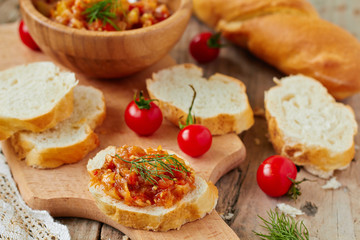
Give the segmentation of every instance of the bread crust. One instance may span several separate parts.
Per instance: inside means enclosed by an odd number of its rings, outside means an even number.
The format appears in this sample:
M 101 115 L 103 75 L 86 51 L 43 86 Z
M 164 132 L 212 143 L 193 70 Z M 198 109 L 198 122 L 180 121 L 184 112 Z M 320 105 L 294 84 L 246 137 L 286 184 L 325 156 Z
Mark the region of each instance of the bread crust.
M 195 114 L 196 123 L 206 126 L 210 131 L 212 135 L 221 135 L 229 133 L 234 133 L 238 134 L 250 128 L 254 123 L 254 118 L 252 109 L 247 99 L 245 110 L 236 114 L 232 114 L 222 113 L 212 117 L 206 118 L 199 117 Z M 151 91 L 149 86 L 157 80 L 154 74 L 152 79 L 147 79 L 146 83 L 149 96 L 153 99 L 158 99 L 154 103 L 158 105 L 160 108 L 164 117 L 174 124 L 174 125 L 179 126 L 179 120 L 184 126 L 185 124 L 188 113 L 176 106 L 170 103 L 163 100 L 157 96 Z M 239 80 L 219 73 L 217 73 L 209 78 L 209 82 L 210 81 L 218 76 L 221 76 L 221 78 L 235 83 L 240 86 L 242 93 L 246 95 L 246 88 L 244 84 Z M 202 69 L 192 64 L 182 64 L 187 68 L 195 68 L 202 72 Z M 169 69 L 175 68 L 179 66 L 178 64 L 177 66 L 171 67 Z
M 173 206 L 167 209 L 167 208 L 155 206 L 150 206 L 143 208 L 128 206 L 121 202 L 108 196 L 99 188 L 89 185 L 89 191 L 93 196 L 99 209 L 105 214 L 115 221 L 125 226 L 139 229 L 157 231 L 167 231 L 171 229 L 179 229 L 184 224 L 201 218 L 212 211 L 217 203 L 218 195 L 217 188 L 210 182 L 206 182 L 200 177 L 196 175 L 196 186 L 197 188 L 206 186 L 204 190 L 196 195 L 189 197 L 193 192 L 188 193 L 184 198 Z M 94 158 L 90 160 L 87 167 L 88 171 L 101 167 L 104 162 L 105 153 L 108 152 L 114 151 L 115 146 L 109 146 L 109 147 L 99 152 Z
M 76 142 L 70 142 L 66 145 L 60 145 L 55 147 L 39 148 L 32 139 L 28 140 L 27 133 L 21 131 L 14 134 L 9 140 L 17 156 L 21 159 L 25 159 L 27 165 L 41 169 L 46 169 L 55 168 L 65 164 L 75 163 L 81 160 L 90 152 L 99 146 L 100 142 L 98 137 L 94 130 L 97 126 L 102 124 L 106 116 L 105 100 L 101 91 L 92 87 L 86 87 L 87 89 L 91 89 L 101 92 L 101 99 L 99 99 L 104 107 L 101 110 L 98 114 L 91 118 L 83 119 L 82 122 L 72 123 L 73 124 L 79 124 L 78 127 L 82 126 L 85 133 L 83 137 Z M 54 131 L 62 131 L 59 128 Z
M 34 132 L 39 132 L 44 131 L 53 127 L 58 123 L 68 118 L 71 114 L 73 110 L 73 87 L 52 109 L 51 111 L 36 117 L 29 119 L 20 119 L 4 117 L 0 117 L 0 140 L 4 140 L 8 138 L 15 133 L 19 131 L 26 130 Z
M 315 9 L 309 2 L 302 0 L 294 0 L 290 1 L 286 0 L 240 0 L 227 0 L 226 3 L 221 0 L 193 0 L 193 9 L 196 16 L 211 27 L 216 28 L 221 20 L 224 20 L 228 22 L 237 21 L 242 21 L 259 16 L 267 15 L 278 12 L 298 14 L 303 14 L 310 16 L 317 17 L 318 15 Z
M 11 143 L 17 156 L 22 159 L 25 158 L 26 164 L 35 168 L 46 169 L 55 168 L 65 164 L 75 163 L 81 160 L 91 151 L 98 147 L 100 143 L 98 136 L 87 126 L 87 136 L 80 141 L 67 146 L 58 147 L 41 149 L 37 149 L 32 143 L 27 141 L 26 139 L 22 139 L 20 134 L 16 134 L 10 138 Z
M 331 149 L 313 146 L 308 146 L 305 144 L 301 144 L 294 141 L 289 140 L 285 141 L 286 137 L 285 138 L 283 131 L 279 127 L 277 122 L 276 117 L 272 116 L 266 109 L 266 116 L 268 128 L 269 136 L 271 141 L 274 148 L 277 153 L 290 159 L 297 165 L 304 166 L 306 170 L 314 175 L 324 178 L 328 178 L 332 176 L 334 170 L 346 168 L 351 162 L 355 154 L 355 147 L 354 143 L 345 151 L 334 155 Z
M 194 0 L 194 11 L 204 21 L 209 23 L 219 31 L 229 40 L 251 51 L 253 54 L 287 74 L 301 74 L 309 76 L 321 82 L 336 99 L 343 99 L 359 92 L 360 88 L 360 77 L 358 73 L 360 66 L 360 42 L 350 33 L 335 25 L 319 18 L 313 7 L 306 0 L 286 1 L 280 1 L 263 0 L 259 1 L 249 0 L 235 0 L 227 1 L 225 5 L 221 0 L 206 1 L 202 0 Z M 215 11 L 215 15 L 218 16 L 215 24 L 209 19 L 211 15 L 210 11 Z M 212 5 L 204 7 L 205 3 Z
M 281 81 L 286 81 L 286 77 L 281 80 L 275 81 L 278 85 L 265 92 L 265 115 L 267 122 L 269 137 L 274 148 L 275 152 L 290 159 L 297 165 L 304 166 L 307 171 L 322 178 L 327 178 L 331 177 L 334 171 L 338 169 L 341 170 L 349 166 L 355 154 L 355 144 L 353 139 L 346 149 L 340 151 L 327 146 L 322 146 L 318 144 L 308 144 L 300 139 L 299 137 L 292 137 L 289 133 L 290 124 L 285 127 L 281 128 L 279 122 L 283 122 L 282 127 L 286 121 L 277 114 L 280 112 L 274 109 L 281 107 L 276 105 L 278 102 L 273 99 L 274 94 L 270 100 L 269 93 L 270 91 L 282 87 Z M 354 122 L 353 133 L 352 137 L 357 133 L 357 126 L 353 109 L 349 106 L 338 103 L 325 91 L 322 91 L 323 87 L 319 84 L 316 86 L 311 86 L 320 94 L 325 94 L 330 98 L 326 98 L 328 105 L 336 105 L 345 108 L 349 111 L 349 118 L 352 118 Z M 308 78 L 298 75 L 297 78 L 305 78 L 297 80 L 309 81 Z M 350 136 L 346 135 L 346 141 Z M 295 94 L 292 91 L 291 94 Z M 342 141 L 337 139 L 335 140 Z
M 224 36 L 235 42 L 240 42 L 245 43 L 246 47 L 258 57 L 287 74 L 295 74 L 300 73 L 311 77 L 321 82 L 336 99 L 342 99 L 347 97 L 360 91 L 360 80 L 358 72 L 360 68 L 360 44 L 358 40 L 349 33 L 342 29 L 322 19 L 293 15 L 283 15 L 275 14 L 257 18 L 243 22 L 239 28 L 234 28 L 228 31 L 223 32 Z M 279 40 L 279 32 L 283 34 Z M 223 29 L 227 29 L 225 25 Z

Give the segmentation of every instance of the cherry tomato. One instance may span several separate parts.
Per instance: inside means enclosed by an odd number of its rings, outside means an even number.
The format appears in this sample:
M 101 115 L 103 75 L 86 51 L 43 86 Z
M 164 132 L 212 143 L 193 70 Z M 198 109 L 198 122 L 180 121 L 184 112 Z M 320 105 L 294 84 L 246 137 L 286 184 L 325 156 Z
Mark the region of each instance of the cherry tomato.
M 262 190 L 264 192 L 268 195 L 272 197 L 278 197 L 283 195 L 287 193 L 291 186 L 292 182 L 289 178 L 295 180 L 297 175 L 297 170 L 295 164 L 290 160 L 284 157 L 278 155 L 274 155 L 266 159 L 259 167 L 257 171 L 257 182 L 259 186 Z
M 206 63 L 211 61 L 217 58 L 219 54 L 220 50 L 220 46 L 219 41 L 220 36 L 219 34 L 215 34 L 215 35 L 210 32 L 204 32 L 195 36 L 191 41 L 189 46 L 189 50 L 194 59 L 200 63 Z
M 212 142 L 212 137 L 211 133 L 207 127 L 197 124 L 191 124 L 182 129 L 179 133 L 177 139 L 178 144 L 181 150 L 188 155 L 192 156 L 193 157 L 197 157 L 204 154 L 205 153 L 210 149 Z
M 99 30 L 102 31 L 116 31 L 116 29 L 111 24 L 107 22 L 105 23 L 101 20 L 97 19 L 97 20 L 93 22 L 90 24 L 89 25 L 89 29 L 99 31 Z
M 19 32 L 20 37 L 23 43 L 28 47 L 33 50 L 37 51 L 41 50 L 40 49 L 33 39 L 28 31 L 28 29 L 24 23 L 23 19 L 22 21 L 21 19 L 18 30 Z
M 145 136 L 153 134 L 160 126 L 162 122 L 163 118 L 162 112 L 158 106 L 151 100 L 145 99 L 140 92 L 140 98 L 134 100 L 129 103 L 125 111 L 124 118 L 125 116 L 125 121 L 128 127 L 135 132 L 140 135 L 144 135 Z
M 104 31 L 116 31 L 116 30 L 111 24 L 107 23 L 102 27 Z

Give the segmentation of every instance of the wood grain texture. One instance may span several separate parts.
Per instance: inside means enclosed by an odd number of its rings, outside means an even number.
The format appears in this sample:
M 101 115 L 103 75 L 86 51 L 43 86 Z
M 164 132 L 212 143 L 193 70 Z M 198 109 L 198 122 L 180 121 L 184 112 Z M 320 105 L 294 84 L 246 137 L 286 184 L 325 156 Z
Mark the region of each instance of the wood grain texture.
M 252 230 L 262 231 L 257 215 L 266 216 L 266 210 L 274 209 L 277 203 L 286 202 L 294 206 L 302 207 L 308 200 L 317 205 L 319 211 L 313 216 L 301 216 L 296 219 L 304 220 L 310 232 L 311 239 L 328 240 L 360 239 L 360 176 L 359 149 L 357 148 L 355 159 L 350 168 L 343 172 L 337 172 L 335 175 L 344 186 L 338 190 L 331 190 L 325 191 L 320 188 L 325 182 L 309 175 L 301 169 L 299 179 L 303 176 L 308 176 L 317 181 L 304 183 L 303 188 L 303 194 L 296 203 L 283 198 L 270 198 L 263 194 L 257 186 L 255 179 L 256 170 L 261 161 L 274 153 L 273 149 L 267 138 L 266 122 L 264 118 L 256 117 L 254 126 L 248 131 L 240 136 L 246 146 L 247 158 L 239 167 L 222 177 L 216 184 L 219 189 L 219 201 L 216 209 L 220 214 L 234 213 L 233 217 L 226 221 L 229 225 L 241 239 L 257 239 L 252 232 Z M 284 75 L 272 67 L 257 59 L 248 52 L 230 44 L 222 50 L 219 59 L 209 64 L 201 64 L 207 76 L 212 75 L 216 71 L 236 77 L 245 82 L 251 106 L 255 109 L 263 107 L 263 91 L 274 85 L 271 79 L 275 76 L 280 77 Z M 360 35 L 360 29 L 357 24 L 360 20 L 360 0 L 335 0 L 331 1 L 315 0 L 310 0 L 322 17 L 348 30 L 359 39 Z M 190 62 L 195 63 L 188 52 L 188 43 L 195 34 L 209 29 L 193 17 L 182 38 L 171 52 L 171 56 L 179 63 Z M 99 226 L 98 222 L 76 218 L 69 218 L 72 222 L 68 224 L 73 239 L 84 239 L 80 236 L 86 236 L 94 233 L 89 233 L 89 229 L 81 227 L 84 221 L 88 221 L 95 226 Z M 107 231 L 108 227 L 105 223 L 101 228 L 99 239 L 121 239 L 123 234 L 115 229 L 110 236 Z M 354 108 L 357 121 L 360 122 L 360 96 L 356 95 L 342 102 L 349 104 Z M 21 50 L 20 54 L 27 58 L 28 52 L 24 46 L 19 45 L 17 49 L 12 50 L 15 55 Z M 355 139 L 356 145 L 360 146 L 360 138 L 359 133 Z M 0 39 L 6 39 L 8 35 L 0 35 Z M 10 61 L 1 57 L 2 61 Z M 72 234 L 78 230 L 80 234 Z M 14 11 L 6 11 L 1 7 L 5 13 Z M 0 49 L 0 58 L 3 53 Z M 37 59 L 42 58 L 40 53 Z
M 165 120 L 160 129 L 150 137 L 139 137 L 126 126 L 123 119 L 123 113 L 128 103 L 132 99 L 134 92 L 145 89 L 145 79 L 158 70 L 173 65 L 174 61 L 170 57 L 166 57 L 156 64 L 142 72 L 124 79 L 110 80 L 102 80 L 76 75 L 82 85 L 90 85 L 101 89 L 104 93 L 107 110 L 107 116 L 103 124 L 96 130 L 100 140 L 100 146 L 81 161 L 75 164 L 71 164 L 54 169 L 44 170 L 36 169 L 26 166 L 25 162 L 18 159 L 14 153 L 9 141 L 3 142 L 2 148 L 12 171 L 13 176 L 26 203 L 32 208 L 48 210 L 52 216 L 59 216 L 79 217 L 91 219 L 106 223 L 124 232 L 134 239 L 167 239 L 171 237 L 179 239 L 198 239 L 202 237 L 208 239 L 237 238 L 236 234 L 232 231 L 215 211 L 202 220 L 187 224 L 178 231 L 171 231 L 164 233 L 158 233 L 134 230 L 120 225 L 101 213 L 87 189 L 89 178 L 86 168 L 87 160 L 95 155 L 97 151 L 110 145 L 121 146 L 125 144 L 156 148 L 159 144 L 165 149 L 180 153 L 176 140 L 179 129 Z M 241 163 L 245 158 L 245 149 L 240 139 L 234 133 L 221 136 L 214 137 L 212 147 L 209 152 L 197 158 L 185 157 L 198 174 L 215 183 L 220 177 Z M 4 66 L 11 66 L 13 61 L 18 63 L 17 59 L 26 63 L 30 59 L 33 52 L 29 53 L 29 58 L 23 58 L 23 54 L 13 55 L 10 45 L 17 49 L 14 24 L 7 28 L 0 28 L 1 35 L 7 33 L 10 37 L 3 43 L 1 51 L 5 59 Z M 0 62 L 0 70 L 4 68 Z M 35 52 L 34 59 L 38 57 Z
M 68 227 L 71 238 L 74 239 L 91 240 L 95 240 L 99 239 L 101 232 L 102 234 L 101 227 L 102 223 L 101 223 L 97 221 L 85 219 L 69 218 L 59 218 L 58 221 L 62 224 L 66 225 Z M 112 228 L 110 227 L 108 226 L 108 228 Z M 109 238 L 105 239 L 108 240 Z
M 333 191 L 320 189 L 325 181 L 310 175 L 302 169 L 299 174 L 298 179 L 305 177 L 316 181 L 304 183 L 302 187 L 303 194 L 297 202 L 290 201 L 286 197 L 276 198 L 267 197 L 258 187 L 256 181 L 256 169 L 264 159 L 275 154 L 271 144 L 268 140 L 266 122 L 263 117 L 256 117 L 254 126 L 241 136 L 247 150 L 247 159 L 240 165 L 241 178 L 234 170 L 220 180 L 217 185 L 229 197 L 219 202 L 218 208 L 222 211 L 232 211 L 234 216 L 228 223 L 241 239 L 256 239 L 251 230 L 264 231 L 260 226 L 261 222 L 256 215 L 266 217 L 266 211 L 274 209 L 277 203 L 284 202 L 299 208 L 309 201 L 315 203 L 319 210 L 315 216 L 305 216 L 297 217 L 309 227 L 311 239 L 359 239 L 359 219 L 360 215 L 359 206 L 359 176 L 350 173 L 359 171 L 358 161 L 352 162 L 350 168 L 344 171 L 339 171 L 334 174 L 340 182 L 345 186 L 340 189 Z M 232 75 L 242 80 L 246 84 L 252 109 L 263 109 L 264 90 L 274 85 L 272 78 L 285 76 L 273 68 L 265 64 L 245 51 L 235 46 L 231 46 L 221 51 L 220 59 L 204 67 L 209 75 L 218 72 Z M 342 102 L 351 105 L 354 109 L 358 124 L 360 117 L 360 95 L 358 94 Z M 194 20 L 190 24 L 191 31 L 203 31 L 209 29 Z M 177 60 L 177 53 L 182 60 L 188 61 L 184 55 L 180 56 L 181 50 L 185 48 L 185 44 L 181 46 L 176 46 L 172 55 Z M 189 37 L 194 34 L 186 31 L 184 37 Z M 359 153 L 357 149 L 355 159 L 359 160 Z M 359 145 L 359 134 L 354 141 Z M 233 185 L 225 186 L 228 181 Z
M 309 228 L 311 239 L 319 239 L 323 240 L 332 239 L 360 239 L 360 211 L 359 206 L 360 193 L 358 189 L 360 185 L 359 176 L 355 173 L 360 170 L 358 161 L 360 156 L 358 147 L 356 152 L 355 159 L 351 164 L 350 168 L 344 171 L 338 171 L 334 174 L 344 186 L 338 190 L 324 190 L 320 188 L 326 182 L 311 175 L 301 169 L 298 179 L 306 177 L 316 181 L 304 183 L 302 189 L 303 194 L 297 202 L 289 201 L 286 197 L 276 198 L 267 197 L 258 187 L 256 181 L 256 170 L 262 161 L 275 153 L 272 146 L 267 137 L 267 128 L 265 118 L 256 116 L 254 126 L 248 131 L 242 134 L 241 137 L 247 149 L 247 158 L 238 169 L 232 171 L 220 179 L 217 185 L 220 190 L 220 200 L 217 207 L 217 211 L 225 214 L 229 212 L 235 215 L 226 222 L 236 232 L 241 239 L 257 239 L 252 231 L 264 231 L 260 226 L 261 222 L 256 215 L 266 217 L 266 211 L 275 208 L 277 203 L 284 202 L 299 208 L 305 205 L 307 200 L 313 203 L 318 207 L 318 212 L 313 216 L 303 216 L 296 218 L 304 221 Z M 253 56 L 248 52 L 236 46 L 230 44 L 227 48 L 222 49 L 218 60 L 202 66 L 208 76 L 216 72 L 228 74 L 241 79 L 247 87 L 250 103 L 253 109 L 263 109 L 264 91 L 275 85 L 272 81 L 273 77 L 281 77 L 285 75 Z M 348 26 L 356 36 L 360 36 L 360 30 L 352 25 L 359 16 L 359 2 L 354 1 L 336 1 L 332 3 L 326 3 L 322 1 L 317 1 L 316 8 L 322 7 L 326 10 L 320 11 L 326 19 L 331 21 L 335 15 L 337 19 L 342 19 L 341 27 Z M 190 40 L 196 33 L 210 30 L 196 19 L 192 19 L 181 41 L 172 51 L 172 56 L 182 62 L 195 62 L 188 54 L 184 53 Z M 358 94 L 343 101 L 353 107 L 358 125 L 360 118 L 360 95 Z M 339 10 L 345 2 L 347 15 Z M 359 146 L 360 138 L 358 133 L 354 142 Z
M 86 31 L 79 29 L 70 28 L 50 20 L 35 9 L 31 0 L 20 0 L 20 6 L 23 18 L 34 40 L 43 51 L 55 61 L 62 64 L 73 71 L 80 72 L 88 76 L 106 78 L 114 78 L 128 75 L 143 69 L 153 64 L 165 56 L 180 38 L 186 26 L 191 15 L 191 0 L 180 0 L 166 1 L 170 9 L 174 12 L 168 19 L 149 27 L 126 31 L 100 32 L 102 31 Z

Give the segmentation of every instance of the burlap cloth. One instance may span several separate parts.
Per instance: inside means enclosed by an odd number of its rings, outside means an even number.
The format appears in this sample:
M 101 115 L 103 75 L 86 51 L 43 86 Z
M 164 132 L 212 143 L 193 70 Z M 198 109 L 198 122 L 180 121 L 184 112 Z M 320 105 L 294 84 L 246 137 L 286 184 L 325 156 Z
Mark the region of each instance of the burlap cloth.
M 4 156 L 1 151 L 1 145 L 0 147 L 0 239 L 23 240 L 41 239 L 52 240 L 68 240 L 70 237 L 67 227 L 54 221 L 47 211 L 32 210 L 32 209 L 28 207 L 22 199 L 18 191 L 15 183 L 12 177 Z

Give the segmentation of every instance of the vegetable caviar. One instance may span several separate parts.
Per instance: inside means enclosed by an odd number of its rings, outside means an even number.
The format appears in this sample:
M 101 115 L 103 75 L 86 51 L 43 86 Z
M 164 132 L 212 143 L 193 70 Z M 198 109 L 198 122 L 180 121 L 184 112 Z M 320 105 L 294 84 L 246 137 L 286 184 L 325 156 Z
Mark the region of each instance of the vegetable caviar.
M 170 11 L 166 4 L 160 3 L 156 0 L 141 0 L 134 2 L 130 2 L 127 0 L 62 0 L 58 1 L 50 0 L 36 0 L 35 5 L 40 12 L 54 21 L 73 28 L 100 31 L 122 31 L 150 26 L 162 21 L 170 16 Z
M 144 207 L 152 205 L 168 208 L 172 206 L 183 198 L 184 196 L 195 188 L 195 179 L 194 172 L 182 159 L 159 148 L 155 149 L 150 148 L 145 149 L 135 146 L 129 146 L 125 145 L 117 148 L 114 156 L 108 154 L 105 158 L 105 162 L 101 169 L 96 169 L 91 172 L 91 185 L 96 185 L 102 189 L 108 195 L 116 199 L 124 201 L 124 203 L 130 206 Z

